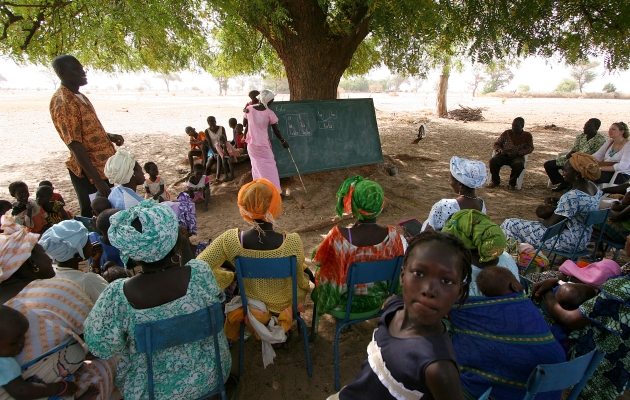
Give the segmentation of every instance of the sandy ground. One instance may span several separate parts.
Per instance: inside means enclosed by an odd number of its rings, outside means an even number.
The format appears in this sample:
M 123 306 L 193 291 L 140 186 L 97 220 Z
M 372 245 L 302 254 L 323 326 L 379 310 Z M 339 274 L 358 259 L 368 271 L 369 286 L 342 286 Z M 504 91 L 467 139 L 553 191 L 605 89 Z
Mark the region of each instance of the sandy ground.
M 527 130 L 534 135 L 535 152 L 530 156 L 522 191 L 511 192 L 504 189 L 481 189 L 477 192 L 486 202 L 489 216 L 498 224 L 508 217 L 535 218 L 534 209 L 550 193 L 546 187 L 547 179 L 542 164 L 560 151 L 568 151 L 586 120 L 592 117 L 601 118 L 603 134 L 613 121 L 628 121 L 629 102 L 624 100 L 471 98 L 467 95 L 449 97 L 449 109 L 459 104 L 486 108 L 484 121 L 467 123 L 433 118 L 432 113 L 435 98 L 433 93 L 401 93 L 397 95 L 373 94 L 385 160 L 384 164 L 304 176 L 307 193 L 296 180 L 290 179 L 282 184 L 289 186 L 295 198 L 284 202 L 283 213 L 278 220 L 281 229 L 300 232 L 307 257 L 334 223 L 335 192 L 345 178 L 358 174 L 381 183 L 385 190 L 388 206 L 379 219 L 380 223 L 389 225 L 413 217 L 423 220 L 437 199 L 455 197 L 449 185 L 449 160 L 452 155 L 485 161 L 490 158 L 492 143 L 503 130 L 508 129 L 514 116 L 524 116 Z M 190 124 L 199 130 L 206 128 L 206 116 L 215 115 L 220 125 L 227 126 L 228 117 L 241 117 L 241 110 L 248 97 L 242 94 L 219 97 L 197 92 L 90 91 L 86 94 L 94 104 L 101 120 L 108 132 L 123 134 L 126 145 L 142 164 L 147 161 L 156 162 L 172 193 L 184 187 L 177 169 L 187 168 L 187 138 L 183 128 Z M 64 162 L 68 153 L 50 121 L 48 106 L 52 91 L 16 91 L 0 90 L 0 136 L 5 149 L 0 160 L 0 198 L 10 200 L 7 187 L 11 181 L 20 179 L 27 182 L 34 197 L 34 188 L 41 179 L 51 180 L 67 201 L 70 209 L 77 212 L 78 207 Z M 319 336 L 310 345 L 314 377 L 307 377 L 302 340 L 295 331 L 286 349 L 279 350 L 274 364 L 263 370 L 259 343 L 250 339 L 246 345 L 246 361 L 241 398 L 296 399 L 324 399 L 334 391 L 333 358 L 334 321 L 325 315 L 320 321 Z M 210 211 L 204 213 L 198 208 L 199 234 L 192 242 L 215 237 L 232 227 L 248 228 L 239 215 L 235 200 L 240 184 L 248 179 L 248 166 L 240 164 L 236 170 L 237 178 L 234 182 L 213 185 Z M 353 326 L 352 331 L 342 334 L 340 342 L 341 385 L 348 383 L 357 373 L 366 357 L 366 347 L 376 323 L 368 322 Z M 411 145 L 420 124 L 427 123 L 428 136 L 417 145 Z M 308 298 L 304 318 L 310 327 L 312 303 Z M 390 166 L 398 166 L 398 175 L 392 178 L 388 173 Z M 554 123 L 559 130 L 545 130 L 544 125 Z M 344 94 L 343 97 L 365 97 L 369 94 Z M 503 170 L 503 184 L 507 182 L 508 171 Z M 277 100 L 288 100 L 288 96 L 279 95 Z

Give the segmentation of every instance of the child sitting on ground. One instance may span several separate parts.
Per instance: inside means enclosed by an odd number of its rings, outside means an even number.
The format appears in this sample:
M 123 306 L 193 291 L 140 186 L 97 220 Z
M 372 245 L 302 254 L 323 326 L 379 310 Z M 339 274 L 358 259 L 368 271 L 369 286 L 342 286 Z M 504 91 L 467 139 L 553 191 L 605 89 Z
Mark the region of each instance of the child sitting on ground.
M 44 180 L 39 183 L 38 187 L 44 186 L 48 186 L 52 188 L 53 192 L 52 201 L 58 201 L 62 203 L 65 207 L 65 202 L 60 193 L 54 192 L 54 188 L 52 183 L 48 180 Z
M 36 200 L 38 204 L 46 214 L 46 225 L 42 231 L 42 233 L 50 227 L 62 221 L 71 219 L 70 214 L 66 211 L 62 202 L 53 200 L 53 189 L 49 186 L 44 185 L 39 187 L 36 193 Z
M 189 179 L 186 184 L 187 191 L 193 203 L 196 203 L 203 200 L 204 202 L 203 210 L 204 212 L 208 210 L 208 205 L 210 197 L 210 190 L 209 186 L 210 178 L 204 175 L 204 166 L 201 164 L 195 164 L 193 175 Z
M 144 187 L 146 192 L 145 199 L 153 198 L 155 200 L 159 202 L 166 201 L 170 201 L 170 196 L 169 192 L 165 190 L 165 186 L 164 179 L 159 175 L 159 171 L 157 165 L 153 162 L 148 162 L 144 164 L 144 170 L 150 176 L 145 180 Z
M 74 382 L 62 381 L 50 383 L 31 382 L 25 381 L 22 377 L 22 369 L 14 357 L 21 353 L 24 347 L 25 336 L 29 328 L 29 322 L 23 314 L 5 305 L 0 305 L 0 385 L 12 398 L 27 399 L 36 399 L 60 396 L 72 396 L 77 392 L 78 388 Z
M 495 266 L 484 267 L 477 277 L 477 286 L 483 296 L 490 297 L 500 297 L 508 294 L 521 292 L 523 291 L 523 287 L 519 280 L 506 268 Z
M 13 208 L 12 203 L 6 200 L 0 200 L 0 216 L 4 215 L 5 213 Z
M 28 231 L 39 234 L 41 234 L 47 223 L 45 213 L 37 203 L 37 201 L 29 200 L 30 194 L 28 187 L 23 181 L 14 181 L 9 186 L 9 192 L 17 201 L 13 203 L 13 207 L 12 214 L 15 218 L 15 222 L 26 227 Z
M 216 149 L 218 154 L 218 161 L 222 163 L 222 168 L 225 172 L 225 177 L 224 181 L 228 182 L 234 179 L 234 171 L 233 167 L 232 158 L 234 159 L 234 163 L 238 161 L 238 153 L 236 149 L 227 140 L 226 136 L 223 133 L 219 138 L 219 143 Z M 220 173 L 221 169 L 217 167 L 217 174 L 216 179 L 219 180 L 220 178 Z
M 103 211 L 113 208 L 107 197 L 96 197 L 91 203 L 92 213 L 95 218 L 99 216 Z
M 193 157 L 197 156 L 202 158 L 204 165 L 207 163 L 207 152 L 205 144 L 207 140 L 203 131 L 196 131 L 196 129 L 190 126 L 185 128 L 186 133 L 190 138 L 190 150 L 188 154 L 189 163 L 190 167 L 190 173 L 193 174 L 193 168 L 194 162 Z
M 428 397 L 426 398 L 464 400 L 455 354 L 451 340 L 442 320 L 458 300 L 462 305 L 468 297 L 468 283 L 471 278 L 471 254 L 464 244 L 452 234 L 433 231 L 426 231 L 416 236 L 409 244 L 404 258 L 400 279 L 403 294 L 388 299 L 368 349 L 368 360 L 363 363 L 359 375 L 339 392 L 328 399 L 347 399 L 366 398 L 383 399 Z M 387 377 L 388 385 L 382 383 L 383 376 Z

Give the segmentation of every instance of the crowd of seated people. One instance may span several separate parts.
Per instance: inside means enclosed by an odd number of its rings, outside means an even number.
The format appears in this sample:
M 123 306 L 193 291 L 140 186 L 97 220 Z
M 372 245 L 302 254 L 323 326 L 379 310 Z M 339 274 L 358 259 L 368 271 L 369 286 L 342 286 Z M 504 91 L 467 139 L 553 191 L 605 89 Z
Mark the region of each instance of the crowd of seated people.
M 236 282 L 236 257 L 263 258 L 296 257 L 298 311 L 304 312 L 308 294 L 317 307 L 317 315 L 341 313 L 380 314 L 360 373 L 329 399 L 385 398 L 417 398 L 452 399 L 479 398 L 490 386 L 495 399 L 522 398 L 530 372 L 539 364 L 564 362 L 598 349 L 606 355 L 583 390 L 583 398 L 613 400 L 630 385 L 630 307 L 630 268 L 605 259 L 582 268 L 568 260 L 558 270 L 527 277 L 535 282 L 530 292 L 525 290 L 513 255 L 508 252 L 508 240 L 538 246 L 547 227 L 566 222 L 556 248 L 572 252 L 584 227 L 586 213 L 597 210 L 603 193 L 595 183 L 609 181 L 615 171 L 626 171 L 627 125 L 615 122 L 609 130 L 609 139 L 602 142 L 597 130 L 601 123 L 591 118 L 567 155 L 544 166 L 563 196 L 535 210 L 541 221 L 508 218 L 499 225 L 486 216 L 486 203 L 475 193 L 486 181 L 485 163 L 453 156 L 450 162 L 450 185 L 459 197 L 437 201 L 418 235 L 404 237 L 396 227 L 376 223 L 387 202 L 381 185 L 358 175 L 344 180 L 337 193 L 336 215 L 351 215 L 356 221 L 352 226 L 335 225 L 312 252 L 313 273 L 307 264 L 300 234 L 277 230 L 276 220 L 281 217 L 283 199 L 277 186 L 264 177 L 242 185 L 236 199 L 240 214 L 251 229 L 228 229 L 196 253 L 189 239 L 197 230 L 195 203 L 201 200 L 207 209 L 210 179 L 205 175 L 211 155 L 205 154 L 204 164 L 193 165 L 187 188 L 177 196 L 169 194 L 154 162 L 145 163 L 148 180 L 133 154 L 121 148 L 105 162 L 104 174 L 114 186 L 109 196 L 92 200 L 93 219 L 89 226 L 73 218 L 48 180 L 41 183 L 34 202 L 24 181 L 12 182 L 8 189 L 17 202 L 3 206 L 0 237 L 0 396 L 29 399 L 73 396 L 78 399 L 149 398 L 147 357 L 137 349 L 136 325 L 184 315 L 221 303 L 225 312 L 224 331 L 218 336 L 219 361 L 215 356 L 215 342 L 210 338 L 165 349 L 153 357 L 154 394 L 158 398 L 195 399 L 230 380 L 239 381 L 229 373 L 234 362 L 229 348 L 239 339 L 240 324 L 245 324 L 262 343 L 265 368 L 274 361 L 268 349 L 280 346 L 293 334 L 292 279 L 243 279 L 249 307 L 245 311 Z M 496 154 L 490 162 L 491 187 L 498 187 L 500 166 L 511 166 L 510 190 L 523 167 L 523 157 L 534 149 L 530 134 L 524 131 L 524 121 L 519 117 L 495 144 Z M 347 287 L 350 264 L 390 259 L 404 255 L 399 281 L 393 296 L 388 298 L 390 282 L 375 282 Z M 226 160 L 237 155 L 225 142 L 224 129 L 209 119 L 210 129 L 197 134 L 191 129 L 191 158 L 210 150 L 218 151 L 224 170 L 234 173 Z M 630 250 L 624 223 L 628 201 L 624 196 L 603 231 Z M 603 190 L 625 195 L 628 184 Z M 561 392 L 549 392 L 540 398 L 560 399 Z M 230 121 L 230 128 L 240 133 L 237 121 Z M 348 305 L 348 293 L 353 290 L 353 303 Z

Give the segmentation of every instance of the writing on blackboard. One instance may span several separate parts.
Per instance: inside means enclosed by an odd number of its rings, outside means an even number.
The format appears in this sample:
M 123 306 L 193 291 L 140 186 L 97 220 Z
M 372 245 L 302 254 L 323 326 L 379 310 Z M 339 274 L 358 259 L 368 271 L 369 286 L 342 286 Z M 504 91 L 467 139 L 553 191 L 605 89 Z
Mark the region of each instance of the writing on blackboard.
M 308 118 L 308 114 L 304 113 L 298 114 L 287 114 L 286 117 L 288 134 L 291 136 L 308 136 L 312 135 L 312 131 L 309 124 Z

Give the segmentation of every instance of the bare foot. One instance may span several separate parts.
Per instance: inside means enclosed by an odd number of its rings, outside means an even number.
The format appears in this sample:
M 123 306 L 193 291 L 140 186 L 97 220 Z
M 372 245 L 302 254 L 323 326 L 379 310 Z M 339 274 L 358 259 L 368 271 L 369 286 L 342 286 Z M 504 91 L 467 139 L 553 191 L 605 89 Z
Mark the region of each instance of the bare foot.
M 86 392 L 76 399 L 77 400 L 95 400 L 98 396 L 100 392 L 97 386 L 95 385 L 90 385 L 86 391 Z

